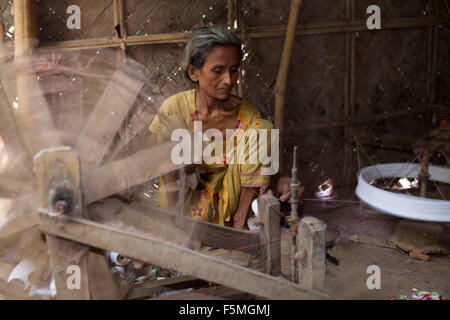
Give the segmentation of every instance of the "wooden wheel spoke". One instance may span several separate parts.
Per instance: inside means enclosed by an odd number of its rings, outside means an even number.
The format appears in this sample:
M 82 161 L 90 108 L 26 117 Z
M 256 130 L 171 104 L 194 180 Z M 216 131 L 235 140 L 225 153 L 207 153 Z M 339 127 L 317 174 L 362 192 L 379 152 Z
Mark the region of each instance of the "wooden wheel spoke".
M 8 69 L 1 74 L 1 80 L 3 89 L 7 96 L 7 104 L 5 107 L 15 108 L 15 114 L 14 118 L 18 128 L 18 132 L 22 139 L 31 156 L 33 156 L 43 149 L 60 146 L 61 142 L 57 132 L 45 97 L 39 82 L 33 71 L 31 60 L 28 56 L 16 60 L 16 67 Z M 15 79 L 15 81 L 10 80 Z
M 106 154 L 112 142 L 124 119 L 127 115 L 140 91 L 144 82 L 130 77 L 118 69 L 113 75 L 105 90 L 101 96 L 76 142 L 75 148 L 80 156 L 82 172 L 86 172 L 93 168 L 98 167 Z
M 121 192 L 131 187 L 139 185 L 149 180 L 182 167 L 184 165 L 175 165 L 171 160 L 171 153 L 172 149 L 175 144 L 171 142 L 167 142 L 153 147 L 147 148 L 123 159 L 112 161 L 85 174 L 82 178 L 82 187 L 84 194 L 85 206 L 91 203 Z
M 11 199 L 12 205 L 8 210 L 6 218 L 2 221 L 0 221 L 0 239 L 4 239 L 18 233 L 37 225 L 38 223 L 38 218 L 37 214 L 35 210 L 38 204 L 38 196 L 36 195 L 21 197 L 22 198 Z M 3 208 L 4 211 L 8 208 Z

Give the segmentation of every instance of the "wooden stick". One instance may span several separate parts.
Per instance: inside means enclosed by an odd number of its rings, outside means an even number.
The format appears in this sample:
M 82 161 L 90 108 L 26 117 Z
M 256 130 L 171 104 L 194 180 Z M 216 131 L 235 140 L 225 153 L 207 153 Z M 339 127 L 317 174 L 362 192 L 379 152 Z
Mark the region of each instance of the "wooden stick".
M 345 126 L 349 124 L 365 123 L 369 122 L 395 118 L 403 116 L 410 115 L 421 114 L 426 112 L 426 107 L 417 107 L 413 108 L 385 113 L 362 116 L 353 117 L 349 119 L 344 119 L 327 122 L 320 122 L 309 124 L 301 125 L 295 128 L 295 129 L 298 134 L 305 134 L 309 131 L 323 129 L 327 129 L 335 127 Z
M 150 238 L 109 227 L 83 219 L 73 219 L 62 216 L 53 218 L 41 212 L 40 217 L 40 229 L 47 233 L 98 248 L 118 252 L 126 256 L 164 266 L 212 282 L 227 286 L 231 288 L 271 299 L 323 299 L 327 296 L 314 290 L 307 290 L 288 281 L 277 278 L 212 257 L 204 255 L 195 251 L 172 245 L 154 238 Z
M 102 38 L 79 40 L 74 40 L 45 43 L 39 45 L 43 47 L 65 50 L 72 50 L 89 49 L 109 47 L 120 47 L 123 42 L 126 46 L 137 45 L 180 43 L 187 42 L 191 35 L 190 32 L 181 32 L 179 33 L 132 36 L 120 39 L 110 38 Z M 299 25 L 296 28 L 295 35 L 310 35 L 362 31 L 367 31 L 366 20 L 358 20 L 347 23 L 344 21 L 340 22 L 314 23 Z M 443 18 L 427 17 L 418 17 L 416 18 L 409 18 L 387 19 L 383 19 L 383 30 L 391 29 L 426 27 L 437 25 L 443 22 Z M 244 39 L 281 37 L 286 35 L 286 26 L 261 26 L 259 27 L 251 27 L 247 28 L 246 33 L 243 35 Z M 233 31 L 240 34 L 240 28 Z
M 233 21 L 232 17 L 233 9 L 233 0 L 227 0 L 227 25 L 229 29 L 232 29 L 233 27 Z
M 274 127 L 280 130 L 280 136 L 283 137 L 284 121 L 284 105 L 286 86 L 287 79 L 293 48 L 295 36 L 295 31 L 298 19 L 299 9 L 302 3 L 302 0 L 291 0 L 290 12 L 286 32 L 284 45 L 278 74 L 275 87 L 275 104 Z M 283 150 L 281 140 L 280 142 L 280 150 Z M 282 169 L 282 160 L 280 166 L 280 172 Z

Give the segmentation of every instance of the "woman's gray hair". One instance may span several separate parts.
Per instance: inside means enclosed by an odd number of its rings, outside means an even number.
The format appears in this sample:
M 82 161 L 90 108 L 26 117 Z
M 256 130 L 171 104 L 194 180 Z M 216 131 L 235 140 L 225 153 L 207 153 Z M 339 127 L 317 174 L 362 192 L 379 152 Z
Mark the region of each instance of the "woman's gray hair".
M 187 71 L 188 66 L 191 64 L 197 68 L 201 68 L 205 62 L 207 54 L 215 47 L 220 45 L 224 46 L 229 45 L 234 45 L 237 47 L 242 58 L 243 54 L 242 47 L 242 41 L 231 31 L 225 27 L 219 26 L 212 27 L 201 27 L 193 31 L 192 35 L 185 48 L 184 55 L 181 65 L 185 73 L 187 79 L 191 80 Z

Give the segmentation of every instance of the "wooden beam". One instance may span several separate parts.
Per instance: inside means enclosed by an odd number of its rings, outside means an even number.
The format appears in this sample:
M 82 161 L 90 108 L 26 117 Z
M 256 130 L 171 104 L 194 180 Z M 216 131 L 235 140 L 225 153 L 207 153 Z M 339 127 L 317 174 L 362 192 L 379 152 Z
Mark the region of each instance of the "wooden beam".
M 254 232 L 239 230 L 193 219 L 189 217 L 180 217 L 177 212 L 171 212 L 160 208 L 134 204 L 128 205 L 117 199 L 111 198 L 92 205 L 87 208 L 90 220 L 109 226 L 127 226 L 141 233 L 181 246 L 189 247 L 191 241 L 198 241 L 221 249 L 242 251 L 255 255 L 259 255 L 259 234 Z
M 102 225 L 83 219 L 74 219 L 64 216 L 52 217 L 44 213 L 40 213 L 40 227 L 44 232 L 105 250 L 115 251 L 132 258 L 166 266 L 172 269 L 209 281 L 258 296 L 273 299 L 323 299 L 327 296 L 314 290 L 306 290 L 291 282 L 238 266 L 229 262 L 217 259 L 213 257 L 204 255 L 198 252 L 170 244 L 166 242 Z
M 313 289 L 321 292 L 325 292 L 326 264 L 326 234 L 325 236 L 326 225 L 315 217 L 306 216 L 300 221 L 298 226 L 297 245 L 297 252 L 295 257 L 298 261 L 298 274 L 299 284 L 306 288 Z
M 162 34 L 156 34 L 144 36 L 130 36 L 125 39 L 105 38 L 101 38 L 81 40 L 73 40 L 48 43 L 41 43 L 41 47 L 69 50 L 90 49 L 108 47 L 120 47 L 123 42 L 126 46 L 137 45 L 180 43 L 187 42 L 191 35 L 191 32 L 178 32 L 180 33 Z M 305 35 L 324 34 L 348 32 L 367 31 L 366 20 L 358 20 L 347 23 L 345 21 L 321 23 L 300 24 L 296 28 L 295 35 Z M 383 19 L 383 30 L 389 29 L 408 28 L 427 27 L 442 24 L 442 18 L 426 17 L 412 18 Z M 279 37 L 285 37 L 287 26 L 259 26 L 257 27 L 248 27 L 244 35 L 244 39 Z M 240 27 L 233 32 L 241 33 Z
M 127 115 L 144 84 L 144 81 L 132 78 L 117 68 L 105 89 L 81 132 L 75 145 L 75 148 L 80 156 L 83 173 L 99 166 L 110 146 L 122 123 Z
M 280 203 L 278 199 L 271 195 L 261 195 L 258 199 L 258 214 L 262 224 L 260 233 L 261 247 L 261 264 L 265 272 L 272 275 L 277 276 L 281 274 L 281 226 Z

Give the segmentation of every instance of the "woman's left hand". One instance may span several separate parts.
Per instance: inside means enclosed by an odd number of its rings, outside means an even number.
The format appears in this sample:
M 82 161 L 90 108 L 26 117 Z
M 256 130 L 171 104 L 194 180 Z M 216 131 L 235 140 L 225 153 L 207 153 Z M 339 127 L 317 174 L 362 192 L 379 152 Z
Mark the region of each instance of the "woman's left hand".
M 280 201 L 283 202 L 289 201 L 291 197 L 291 182 L 289 177 L 282 177 L 279 182 L 278 186 L 278 190 L 277 191 L 282 194 L 279 198 Z M 304 186 L 302 186 L 300 181 L 298 181 L 299 186 L 297 195 L 297 199 L 300 199 L 301 195 L 302 195 L 305 189 Z
M 247 224 L 247 220 L 245 215 L 242 215 L 236 214 L 233 219 L 233 228 L 241 230 L 245 230 L 248 229 Z

